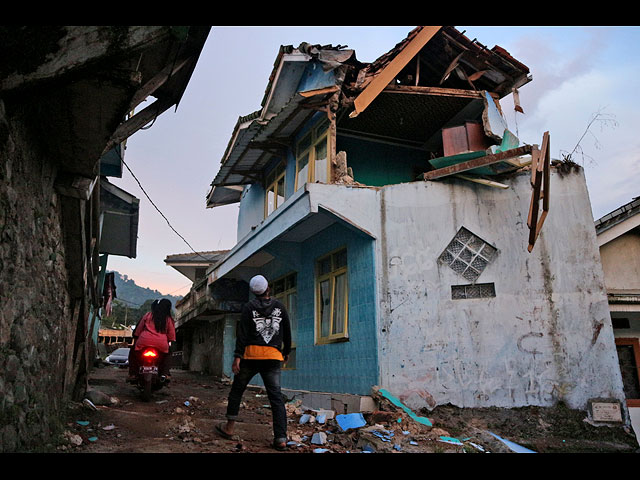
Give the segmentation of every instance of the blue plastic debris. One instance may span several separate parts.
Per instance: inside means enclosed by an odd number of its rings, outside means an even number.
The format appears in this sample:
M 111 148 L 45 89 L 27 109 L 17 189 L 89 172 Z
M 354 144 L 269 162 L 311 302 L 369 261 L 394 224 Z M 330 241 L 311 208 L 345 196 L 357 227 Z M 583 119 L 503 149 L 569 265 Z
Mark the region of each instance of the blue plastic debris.
M 375 453 L 375 448 L 368 444 L 367 444 L 362 447 L 362 451 L 365 453 Z
M 304 424 L 310 421 L 311 415 L 307 414 L 302 414 L 299 421 L 300 424 Z
M 98 437 L 91 437 L 87 439 L 91 442 L 94 442 L 98 440 Z
M 491 435 L 502 442 L 513 451 L 517 453 L 538 453 L 534 451 L 533 451 L 508 440 L 502 438 L 495 434 L 491 432 L 487 432 Z
M 429 426 L 433 426 L 429 419 L 425 417 L 419 417 L 411 410 L 403 404 L 395 397 L 385 389 L 379 389 L 379 393 L 384 397 L 391 401 L 391 403 L 398 407 L 402 408 L 409 416 L 411 418 L 419 423 Z
M 328 449 L 321 448 L 317 448 L 312 451 L 315 453 L 325 453 L 329 451 Z
M 440 441 L 444 443 L 447 443 L 456 445 L 463 446 L 463 443 L 459 440 L 457 438 L 442 436 L 440 436 Z
M 88 421 L 77 421 L 75 422 L 82 426 L 86 426 L 89 425 L 90 422 Z
M 397 451 L 402 451 L 402 448 L 400 444 L 394 444 L 393 448 Z
M 326 414 L 319 414 L 316 418 L 317 422 L 321 424 L 323 424 L 326 422 L 326 418 L 327 418 Z
M 343 431 L 346 431 L 353 428 L 359 428 L 366 425 L 366 421 L 361 413 L 354 413 L 350 414 L 344 414 L 336 416 L 336 420 L 338 424 Z
M 410 441 L 411 446 L 412 445 L 416 445 L 417 447 L 418 443 L 414 441 Z
M 384 434 L 380 431 L 372 431 L 371 433 L 379 438 L 384 442 L 391 442 L 391 440 L 394 435 L 394 433 L 386 430 L 383 430 Z

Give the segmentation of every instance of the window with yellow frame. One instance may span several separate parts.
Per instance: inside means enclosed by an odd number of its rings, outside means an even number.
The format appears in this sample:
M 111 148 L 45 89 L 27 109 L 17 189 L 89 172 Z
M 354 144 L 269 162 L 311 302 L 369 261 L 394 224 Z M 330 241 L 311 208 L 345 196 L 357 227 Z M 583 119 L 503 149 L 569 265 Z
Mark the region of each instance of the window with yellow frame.
M 264 212 L 265 218 L 285 202 L 285 162 L 282 161 L 268 174 L 265 182 L 266 188 Z
M 348 338 L 348 289 L 347 266 L 347 252 L 346 247 L 319 258 L 316 263 L 316 278 L 315 282 L 316 294 L 316 343 L 328 343 Z
M 296 174 L 295 189 L 296 191 L 308 182 L 312 183 L 317 182 L 327 183 L 330 177 L 330 165 L 328 160 L 329 140 L 328 132 L 329 122 L 327 119 L 323 119 L 320 123 L 303 136 L 297 144 L 296 149 Z
M 297 326 L 297 274 L 294 272 L 279 278 L 272 282 L 271 290 L 273 297 L 280 301 L 286 308 L 289 318 L 291 330 L 291 351 L 286 362 L 282 365 L 284 369 L 296 369 L 296 348 Z

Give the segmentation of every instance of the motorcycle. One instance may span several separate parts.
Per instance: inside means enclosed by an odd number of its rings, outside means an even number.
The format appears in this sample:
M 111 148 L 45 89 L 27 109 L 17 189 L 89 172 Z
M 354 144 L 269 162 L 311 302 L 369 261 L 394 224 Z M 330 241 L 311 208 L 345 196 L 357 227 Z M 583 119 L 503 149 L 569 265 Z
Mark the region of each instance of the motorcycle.
M 161 354 L 155 348 L 146 348 L 139 351 L 139 367 L 136 379 L 136 386 L 142 391 L 142 399 L 145 401 L 150 401 L 153 392 L 158 390 L 169 384 L 169 379 L 160 373 Z

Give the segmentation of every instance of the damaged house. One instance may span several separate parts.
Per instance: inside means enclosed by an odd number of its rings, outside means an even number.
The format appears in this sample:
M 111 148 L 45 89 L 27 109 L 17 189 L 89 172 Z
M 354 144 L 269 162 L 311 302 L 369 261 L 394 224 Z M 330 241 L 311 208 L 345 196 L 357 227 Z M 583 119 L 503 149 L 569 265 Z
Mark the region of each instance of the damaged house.
M 353 51 L 341 46 L 300 44 L 279 49 L 260 109 L 238 119 L 205 203 L 210 208 L 239 202 L 237 244 L 207 269 L 208 308 L 200 318 L 215 325 L 216 336 L 199 338 L 217 345 L 219 372 L 229 375 L 238 310 L 221 292 L 230 291 L 248 301 L 247 284 L 252 275 L 263 274 L 270 280 L 272 294 L 284 302 L 292 318 L 294 349 L 282 372 L 283 388 L 369 396 L 373 385 L 382 386 L 413 409 L 449 403 L 462 407 L 552 405 L 561 400 L 571 407 L 585 410 L 593 397 L 624 401 L 586 182 L 581 168 L 566 171 L 549 163 L 550 132 L 541 132 L 539 145 L 523 144 L 508 128 L 499 101 L 531 81 L 529 69 L 499 46 L 490 49 L 451 27 L 417 27 L 400 43 L 372 63 L 359 63 Z M 179 311 L 179 332 L 199 318 Z M 199 328 L 191 328 L 188 341 L 195 342 Z

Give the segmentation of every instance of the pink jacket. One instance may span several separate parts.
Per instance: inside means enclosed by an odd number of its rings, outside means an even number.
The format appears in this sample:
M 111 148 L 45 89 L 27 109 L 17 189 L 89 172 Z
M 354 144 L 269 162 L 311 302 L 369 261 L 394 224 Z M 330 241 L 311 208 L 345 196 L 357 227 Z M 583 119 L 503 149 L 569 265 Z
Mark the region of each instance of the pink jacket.
M 153 319 L 151 312 L 147 312 L 142 318 L 134 331 L 133 336 L 137 339 L 135 345 L 135 350 L 140 350 L 149 347 L 153 347 L 164 353 L 169 353 L 169 346 L 168 342 L 176 340 L 175 328 L 174 321 L 171 316 L 167 317 L 166 328 L 166 333 L 161 333 L 156 331 Z

